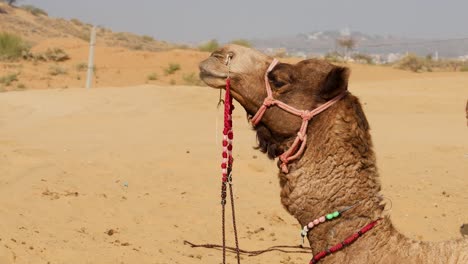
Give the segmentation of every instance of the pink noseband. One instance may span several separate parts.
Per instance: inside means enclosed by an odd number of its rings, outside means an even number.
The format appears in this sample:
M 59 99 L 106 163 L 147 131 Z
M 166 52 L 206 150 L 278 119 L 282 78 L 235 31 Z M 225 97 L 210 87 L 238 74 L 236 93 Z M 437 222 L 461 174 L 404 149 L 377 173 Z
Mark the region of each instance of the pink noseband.
M 262 105 L 251 120 L 253 126 L 256 126 L 261 120 L 268 107 L 275 105 L 288 112 L 302 118 L 303 122 L 295 140 L 288 150 L 279 156 L 282 163 L 281 165 L 281 169 L 284 174 L 289 172 L 287 164 L 292 161 L 300 157 L 304 151 L 307 139 L 307 129 L 309 121 L 315 116 L 322 112 L 343 98 L 348 92 L 346 90 L 329 101 L 310 111 L 308 110 L 299 110 L 293 107 L 273 98 L 272 90 L 269 82 L 268 75 L 279 62 L 275 58 L 268 68 L 264 76 L 267 95 Z

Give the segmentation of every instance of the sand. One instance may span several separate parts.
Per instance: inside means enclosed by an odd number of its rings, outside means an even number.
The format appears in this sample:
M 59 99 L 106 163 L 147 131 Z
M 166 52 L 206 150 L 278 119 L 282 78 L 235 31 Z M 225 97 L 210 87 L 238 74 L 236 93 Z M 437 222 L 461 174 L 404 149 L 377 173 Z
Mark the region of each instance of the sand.
M 53 89 L 0 93 L 0 264 L 21 263 L 68 264 L 105 263 L 221 263 L 221 253 L 215 250 L 191 248 L 183 244 L 184 239 L 199 243 L 220 243 L 219 169 L 221 112 L 216 109 L 218 91 L 203 87 L 143 85 L 139 86 L 96 89 Z M 430 73 L 418 74 L 371 66 L 354 66 L 349 89 L 361 98 L 371 126 L 384 194 L 394 204 L 389 212 L 397 228 L 411 238 L 435 241 L 460 238 L 459 225 L 468 222 L 468 145 L 466 121 L 464 111 L 468 93 L 468 73 Z M 235 164 L 234 175 L 237 211 L 241 248 L 253 250 L 280 244 L 298 245 L 300 226 L 280 205 L 276 164 L 251 147 L 255 145 L 254 134 L 247 123 L 244 112 L 239 106 L 235 112 Z M 269 253 L 258 257 L 243 257 L 243 263 L 308 263 L 309 255 Z

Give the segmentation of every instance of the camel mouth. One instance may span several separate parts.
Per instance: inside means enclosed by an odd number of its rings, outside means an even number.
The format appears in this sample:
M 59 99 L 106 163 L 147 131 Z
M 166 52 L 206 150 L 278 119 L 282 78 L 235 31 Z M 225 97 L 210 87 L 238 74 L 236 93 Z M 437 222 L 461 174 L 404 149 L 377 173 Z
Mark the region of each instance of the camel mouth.
M 225 81 L 228 77 L 228 73 L 222 73 L 215 71 L 210 71 L 208 70 L 204 67 L 200 66 L 200 71 L 199 75 L 200 79 L 204 82 L 209 86 L 213 88 L 223 88 L 225 85 Z

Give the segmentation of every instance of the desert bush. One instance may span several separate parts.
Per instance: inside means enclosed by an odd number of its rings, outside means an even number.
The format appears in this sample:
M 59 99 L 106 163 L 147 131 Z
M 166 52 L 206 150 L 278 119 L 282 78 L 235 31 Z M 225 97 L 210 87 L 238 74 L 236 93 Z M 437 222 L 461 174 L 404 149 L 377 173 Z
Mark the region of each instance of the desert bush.
M 352 60 L 353 58 L 356 62 L 360 63 L 373 64 L 374 62 L 372 57 L 366 54 L 358 53 L 352 55 Z
M 218 49 L 219 48 L 219 44 L 217 40 L 215 39 L 213 39 L 205 43 L 200 45 L 198 48 L 200 51 L 211 52 L 212 52 Z
M 44 10 L 32 5 L 24 5 L 20 7 L 22 9 L 29 12 L 35 16 L 40 16 L 40 15 L 44 16 L 48 16 L 48 13 Z
M 119 32 L 115 34 L 116 39 L 122 41 L 128 41 L 128 34 L 123 32 Z
M 343 62 L 344 58 L 343 57 L 340 53 L 336 52 L 329 52 L 324 55 L 324 59 L 330 62 Z
M 283 58 L 288 57 L 288 53 L 286 49 L 284 48 L 278 48 L 273 51 L 273 56 L 277 58 Z
M 45 51 L 46 52 L 34 54 L 28 51 L 23 51 L 22 54 L 23 59 L 36 61 L 49 61 L 62 62 L 70 59 L 70 58 L 67 53 L 63 50 L 59 48 L 55 48 L 51 49 L 50 48 Z
M 81 63 L 79 63 L 75 65 L 75 67 L 76 71 L 81 72 L 86 71 L 88 68 L 88 64 L 83 62 Z
M 0 2 L 5 2 L 9 4 L 7 5 L 13 5 L 19 1 L 15 0 L 0 0 Z
M 198 86 L 203 86 L 204 84 L 204 82 L 200 79 L 196 73 L 192 72 L 193 73 L 183 75 L 183 79 L 185 83 L 185 84 L 189 85 Z
M 77 26 L 83 26 L 83 24 L 79 19 L 73 18 L 69 21 L 71 22 Z
M 17 81 L 18 81 L 18 74 L 16 73 L 11 73 L 13 74 L 8 74 L 4 76 L 0 77 L 0 84 L 2 84 L 6 86 L 10 86 L 12 82 Z
M 27 89 L 26 88 L 26 86 L 22 83 L 18 83 L 16 88 L 19 90 Z
M 171 79 L 169 83 L 171 85 L 176 85 L 176 81 L 173 79 Z
M 246 47 L 250 47 L 248 48 L 252 47 L 252 45 L 248 40 L 242 39 L 235 39 L 237 40 L 233 40 L 229 43 L 234 44 L 240 45 Z
M 147 42 L 151 42 L 155 40 L 154 39 L 152 36 L 144 35 L 141 37 L 143 41 Z
M 427 61 L 424 59 L 413 54 L 409 54 L 401 59 L 395 63 L 395 67 L 405 70 L 410 70 L 414 72 L 420 72 L 428 69 Z
M 154 73 L 150 73 L 147 77 L 147 80 L 152 81 L 158 80 L 158 76 L 157 74 L 153 72 Z
M 166 75 L 170 75 L 175 73 L 177 71 L 181 69 L 180 64 L 172 63 L 171 62 L 165 70 L 164 68 L 164 73 L 165 71 Z
M 4 32 L 0 34 L 0 60 L 14 60 L 20 58 L 24 52 L 28 52 L 30 47 L 29 46 L 22 38 L 16 35 Z
M 44 54 L 48 61 L 52 61 L 59 62 L 65 61 L 70 59 L 69 55 L 63 50 L 59 48 L 55 48 L 51 49 L 47 49 L 47 50 Z
M 131 44 L 130 49 L 135 50 L 143 50 L 143 45 L 141 44 L 134 44 L 136 45 L 132 45 Z
M 468 72 L 468 65 L 463 65 L 462 67 L 461 65 L 460 71 L 463 72 Z
M 53 65 L 49 67 L 49 69 L 48 73 L 53 76 L 62 75 L 66 75 L 68 73 L 67 69 L 59 65 Z

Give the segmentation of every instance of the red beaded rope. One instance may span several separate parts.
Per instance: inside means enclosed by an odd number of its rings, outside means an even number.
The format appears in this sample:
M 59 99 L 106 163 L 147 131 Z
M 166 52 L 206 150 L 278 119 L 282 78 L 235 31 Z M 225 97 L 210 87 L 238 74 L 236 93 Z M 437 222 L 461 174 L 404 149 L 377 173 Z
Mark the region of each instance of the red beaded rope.
M 224 104 L 224 119 L 223 140 L 222 144 L 223 148 L 222 157 L 223 159 L 221 164 L 222 172 L 222 186 L 221 195 L 222 203 L 224 204 L 226 200 L 226 184 L 230 181 L 229 176 L 230 172 L 232 168 L 233 159 L 232 154 L 232 141 L 233 137 L 232 124 L 232 112 L 234 108 L 230 91 L 230 80 L 229 77 L 226 81 L 226 90 Z
M 325 257 L 340 250 L 356 241 L 358 238 L 373 228 L 374 228 L 378 221 L 382 220 L 381 219 L 377 219 L 364 227 L 356 233 L 350 236 L 341 242 L 325 250 L 318 253 L 313 257 L 309 263 L 310 264 L 315 264 Z

